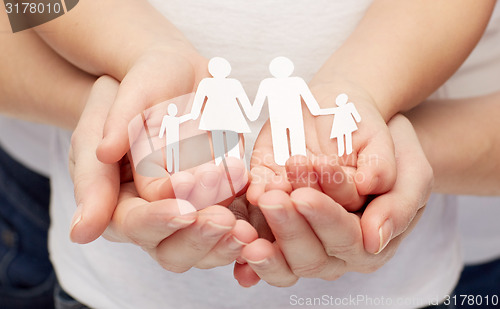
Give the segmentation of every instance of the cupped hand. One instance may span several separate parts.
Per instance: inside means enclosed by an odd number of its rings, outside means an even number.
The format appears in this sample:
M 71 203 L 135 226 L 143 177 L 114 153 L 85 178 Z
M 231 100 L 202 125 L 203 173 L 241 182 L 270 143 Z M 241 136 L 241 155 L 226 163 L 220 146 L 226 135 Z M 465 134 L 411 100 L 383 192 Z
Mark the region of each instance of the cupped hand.
M 287 161 L 285 166 L 279 166 L 274 162 L 270 124 L 269 122 L 264 126 L 257 139 L 251 161 L 251 168 L 252 180 L 247 193 L 249 201 L 255 204 L 263 193 L 270 190 L 277 189 L 289 192 L 302 187 L 309 187 L 322 191 L 350 211 L 357 211 L 363 206 L 368 195 L 381 194 L 390 190 L 396 179 L 396 166 L 393 141 L 388 128 L 370 96 L 363 91 L 352 86 L 350 91 L 343 89 L 349 96 L 349 102 L 353 102 L 362 119 L 358 126 L 358 130 L 353 133 L 353 154 L 337 157 L 337 139 L 330 139 L 330 134 L 334 117 L 330 115 L 318 116 L 313 116 L 304 108 L 303 112 L 306 141 L 307 156 L 293 156 Z M 336 96 L 342 92 L 338 85 L 328 83 L 311 85 L 311 90 L 323 110 L 334 107 Z
M 274 286 L 291 286 L 301 277 L 310 277 L 334 280 L 351 271 L 366 273 L 374 271 L 383 265 L 393 256 L 402 240 L 408 235 L 418 221 L 431 190 L 433 176 L 432 171 L 409 121 L 402 116 L 397 116 L 388 124 L 396 147 L 396 157 L 398 176 L 395 185 L 386 193 L 378 196 L 369 203 L 361 214 L 351 213 L 327 195 L 313 188 L 299 188 L 289 195 L 280 190 L 271 190 L 259 197 L 258 204 L 276 239 L 275 243 L 259 238 L 244 248 L 240 257 L 247 263 L 235 265 L 235 277 L 242 286 L 252 286 L 261 279 Z
M 92 90 L 87 104 L 72 138 L 70 154 L 70 170 L 75 187 L 75 198 L 78 206 L 71 229 L 71 240 L 80 243 L 86 243 L 94 240 L 102 234 L 109 240 L 119 242 L 129 242 L 139 245 L 166 269 L 177 272 L 185 271 L 192 267 L 207 268 L 228 264 L 235 260 L 240 255 L 243 245 L 252 241 L 258 236 L 255 230 L 248 222 L 236 219 L 231 211 L 221 206 L 210 206 L 198 212 L 193 205 L 185 200 L 173 199 L 166 199 L 150 202 L 140 197 L 133 181 L 131 165 L 126 158 L 117 163 L 105 164 L 99 161 L 95 154 L 107 113 L 118 91 L 118 82 L 111 78 L 105 76 L 97 80 Z M 195 192 L 196 188 L 189 188 L 189 192 Z

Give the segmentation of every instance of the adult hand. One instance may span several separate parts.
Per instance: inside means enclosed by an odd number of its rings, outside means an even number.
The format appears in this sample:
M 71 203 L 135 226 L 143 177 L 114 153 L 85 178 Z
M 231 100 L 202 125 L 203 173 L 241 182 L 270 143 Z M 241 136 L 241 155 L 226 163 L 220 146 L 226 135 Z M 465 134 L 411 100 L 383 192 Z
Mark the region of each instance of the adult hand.
M 276 239 L 275 243 L 262 239 L 257 239 L 243 249 L 241 256 L 247 263 L 235 265 L 235 278 L 244 286 L 254 285 L 261 279 L 275 286 L 291 286 L 301 277 L 313 277 L 328 280 L 335 280 L 347 272 L 372 272 L 382 266 L 393 256 L 402 240 L 408 235 L 418 221 L 431 190 L 433 176 L 431 168 L 427 161 L 409 121 L 402 116 L 397 116 L 389 122 L 389 126 L 396 148 L 396 157 L 398 176 L 394 187 L 388 192 L 377 197 L 371 201 L 361 215 L 351 213 L 328 196 L 312 188 L 301 188 L 294 191 L 289 195 L 280 190 L 272 190 L 262 195 L 257 201 Z
M 70 153 L 70 170 L 75 186 L 75 196 L 78 207 L 74 217 L 71 232 L 72 240 L 79 243 L 91 242 L 104 232 L 104 236 L 111 241 L 136 243 L 145 250 L 167 270 L 178 272 L 185 271 L 192 267 L 207 268 L 228 264 L 238 257 L 244 244 L 253 241 L 257 236 L 256 232 L 247 222 L 236 219 L 229 209 L 221 206 L 211 206 L 197 212 L 189 202 L 175 199 L 167 199 L 149 202 L 140 197 L 133 182 L 131 166 L 125 159 L 113 164 L 103 164 L 96 158 L 95 151 L 101 139 L 101 133 L 108 112 L 120 85 L 114 79 L 104 76 L 95 83 L 87 104 L 73 135 Z

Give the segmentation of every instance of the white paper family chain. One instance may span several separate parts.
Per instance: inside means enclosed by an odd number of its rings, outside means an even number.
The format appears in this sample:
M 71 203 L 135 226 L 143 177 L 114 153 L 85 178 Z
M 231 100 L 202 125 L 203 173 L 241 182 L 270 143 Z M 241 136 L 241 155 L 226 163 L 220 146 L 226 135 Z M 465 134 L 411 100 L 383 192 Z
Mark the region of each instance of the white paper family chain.
M 274 159 L 278 165 L 284 165 L 290 156 L 299 155 L 306 155 L 306 145 L 304 124 L 301 101 L 302 99 L 313 116 L 335 114 L 330 138 L 337 138 L 339 156 L 344 155 L 344 136 L 346 144 L 346 154 L 352 153 L 352 133 L 358 129 L 354 119 L 358 122 L 362 120 L 353 103 L 348 103 L 347 95 L 343 94 L 338 96 L 336 101 L 338 108 L 321 109 L 304 80 L 299 77 L 293 77 L 294 66 L 291 60 L 285 57 L 278 57 L 272 60 L 269 67 L 270 72 L 273 77 L 265 79 L 260 83 L 254 104 L 251 104 L 245 91 L 239 81 L 228 77 L 231 72 L 231 67 L 228 61 L 218 56 L 209 60 L 208 69 L 212 77 L 203 79 L 199 85 L 194 98 L 191 114 L 176 118 L 176 110 L 171 112 L 169 107 L 169 115 L 164 117 L 160 134 L 173 132 L 171 138 L 167 138 L 167 166 L 171 167 L 173 161 L 168 159 L 170 155 L 174 156 L 174 170 L 178 172 L 178 151 L 179 127 L 181 123 L 190 119 L 196 120 L 203 110 L 200 121 L 199 130 L 211 131 L 215 161 L 217 165 L 221 163 L 227 151 L 228 156 L 240 158 L 239 139 L 239 134 L 251 132 L 244 115 L 251 121 L 257 121 L 267 98 L 270 118 Z M 226 151 L 225 145 L 236 145 Z M 170 143 L 177 145 L 169 148 Z

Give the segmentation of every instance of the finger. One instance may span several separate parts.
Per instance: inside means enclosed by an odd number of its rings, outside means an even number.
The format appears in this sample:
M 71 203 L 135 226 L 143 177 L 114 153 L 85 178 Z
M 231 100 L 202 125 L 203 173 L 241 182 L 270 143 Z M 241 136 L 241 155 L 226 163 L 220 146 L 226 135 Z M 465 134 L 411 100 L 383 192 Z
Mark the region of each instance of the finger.
M 363 195 L 383 194 L 392 188 L 396 180 L 396 164 L 394 152 L 394 144 L 387 128 L 381 126 L 367 142 L 364 148 L 358 153 L 357 164 L 357 171 L 355 177 L 358 192 Z
M 288 179 L 291 185 L 293 190 L 304 187 L 309 187 L 313 188 L 317 190 L 322 190 L 318 182 L 319 178 L 316 172 L 313 167 L 313 164 L 306 156 L 297 155 L 292 157 L 286 162 L 285 166 Z
M 347 211 L 338 203 L 326 195 L 322 193 L 309 188 L 304 188 L 292 192 L 291 199 L 298 212 L 303 215 L 321 242 L 327 255 L 344 260 L 351 260 L 353 256 L 358 255 L 364 251 L 362 234 L 358 216 Z M 338 263 L 338 267 L 342 267 L 342 263 Z
M 250 170 L 251 176 L 250 184 L 246 193 L 248 201 L 252 204 L 257 205 L 259 197 L 263 195 L 266 192 L 272 190 L 280 190 L 286 192 L 292 192 L 292 187 L 288 180 L 286 176 L 286 170 L 279 174 L 276 174 L 273 170 L 267 167 L 263 166 L 256 166 Z
M 251 267 L 248 263 L 244 262 L 246 263 L 241 264 L 239 263 L 235 263 L 233 273 L 234 278 L 235 278 L 242 287 L 251 287 L 255 285 L 260 281 L 260 277 L 257 274 Z
M 195 182 L 194 186 L 189 196 L 188 200 L 199 210 L 215 204 L 218 202 L 216 200 L 219 192 L 221 181 L 224 176 L 223 165 L 218 166 L 212 163 L 206 163 L 196 168 L 195 175 L 194 173 Z M 226 180 L 223 185 L 229 185 Z
M 249 204 L 248 207 L 248 220 L 251 225 L 254 226 L 258 233 L 259 237 L 267 240 L 271 242 L 275 242 L 275 238 L 272 231 L 267 222 L 262 212 L 259 207 Z
M 391 191 L 373 200 L 367 207 L 361 219 L 361 223 L 364 234 L 364 242 L 366 250 L 371 253 L 380 253 L 392 239 L 403 233 L 414 220 L 415 215 L 425 204 L 430 194 L 432 183 L 432 170 L 421 149 L 417 138 L 408 120 L 401 115 L 391 121 L 390 126 L 396 148 L 398 176 L 397 181 Z
M 329 157 L 324 155 L 320 155 L 313 160 L 314 169 L 318 176 L 321 191 L 323 192 L 341 205 L 347 210 L 352 212 L 360 209 L 364 204 L 366 197 L 359 195 L 354 180 L 354 172 L 353 168 L 339 166 L 338 157 Z
M 249 174 L 244 160 L 231 157 L 227 157 L 225 161 L 226 178 L 225 176 L 222 181 L 228 181 L 230 185 L 226 187 L 231 187 L 231 195 L 235 195 L 238 196 L 245 192 L 245 188 L 248 186 L 249 178 Z M 221 190 L 219 193 L 219 200 L 227 199 L 229 192 L 225 192 L 224 189 L 226 186 L 221 186 Z
M 95 150 L 98 145 L 107 112 L 115 97 L 118 87 L 118 82 L 107 76 L 99 78 L 93 87 L 86 106 L 83 112 L 78 125 L 73 134 L 72 139 L 70 166 L 72 165 L 75 199 L 78 206 L 73 219 L 70 234 L 72 241 L 79 243 L 87 243 L 96 239 L 104 232 L 116 207 L 120 182 L 120 172 L 118 164 L 107 165 L 99 162 L 95 154 Z
M 123 225 L 122 229 L 128 241 L 136 244 L 147 250 L 155 249 L 161 241 L 176 232 L 194 223 L 197 217 L 196 209 L 188 202 L 184 200 L 170 199 L 147 203 L 136 198 L 137 199 L 128 199 L 122 203 L 128 203 L 139 204 L 128 211 L 124 214 Z M 120 208 L 127 209 L 127 205 L 120 204 Z M 119 220 L 120 214 L 115 220 Z
M 133 167 L 134 182 L 140 196 L 148 201 L 152 201 L 175 198 L 180 199 L 187 199 L 195 186 L 196 181 L 194 175 L 188 172 L 178 172 L 171 176 L 170 177 L 167 173 L 165 177 L 155 178 L 142 176 L 138 173 L 136 173 Z
M 317 237 L 303 216 L 295 210 L 289 195 L 281 191 L 274 190 L 266 193 L 259 199 L 259 207 L 262 211 L 269 225 L 272 230 L 280 249 L 293 273 L 300 277 L 309 277 L 328 278 L 331 276 L 334 269 L 331 264 L 333 261 L 327 255 L 321 242 Z M 317 192 L 312 189 L 311 191 Z
M 202 269 L 208 269 L 229 264 L 235 261 L 239 257 L 244 246 L 257 239 L 257 232 L 248 222 L 241 220 L 237 220 L 235 225 L 232 231 L 224 236 L 208 254 L 202 260 L 194 266 Z
M 154 251 L 150 253 L 159 263 L 163 268 L 173 272 L 185 272 L 202 260 L 216 245 L 223 236 L 229 233 L 233 228 L 236 223 L 234 216 L 227 208 L 220 206 L 211 206 L 198 212 L 198 218 L 195 223 L 186 228 L 179 231 L 162 241 Z
M 257 275 L 257 276 L 271 285 L 279 287 L 288 287 L 293 285 L 297 282 L 298 278 L 291 270 L 288 266 L 284 256 L 281 253 L 279 249 L 268 241 L 263 239 L 258 239 L 243 248 L 242 253 L 242 257 Z M 246 281 L 247 280 L 251 282 L 256 278 L 240 278 Z
M 129 146 L 128 126 L 131 120 L 145 109 L 156 103 L 184 94 L 192 92 L 194 83 L 194 75 L 192 66 L 184 57 L 165 57 L 164 54 L 160 61 L 154 57 L 140 60 L 145 62 L 133 67 L 127 74 L 121 83 L 115 102 L 109 112 L 103 132 L 103 138 L 97 150 L 98 159 L 105 163 L 113 163 L 118 161 L 128 152 Z M 156 70 L 151 70 L 151 68 L 156 68 Z

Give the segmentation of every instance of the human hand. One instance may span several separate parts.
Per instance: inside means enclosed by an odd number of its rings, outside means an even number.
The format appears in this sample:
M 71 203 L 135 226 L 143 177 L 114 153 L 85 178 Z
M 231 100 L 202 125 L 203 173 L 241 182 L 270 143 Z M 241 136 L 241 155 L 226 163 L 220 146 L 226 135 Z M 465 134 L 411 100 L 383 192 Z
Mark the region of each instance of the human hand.
M 264 193 L 258 200 L 258 204 L 276 239 L 275 243 L 262 239 L 257 239 L 243 249 L 241 256 L 248 263 L 235 265 L 235 277 L 242 286 L 252 286 L 261 279 L 275 286 L 291 286 L 301 277 L 311 277 L 334 280 L 346 273 L 352 271 L 365 273 L 374 271 L 383 265 L 393 256 L 402 240 L 408 235 L 418 221 L 431 190 L 432 182 L 432 169 L 427 161 L 409 121 L 402 116 L 397 116 L 389 122 L 389 126 L 396 148 L 398 178 L 392 189 L 369 202 L 362 214 L 349 213 L 345 208 L 325 194 L 311 188 L 299 188 L 289 195 L 279 190 L 274 190 Z
M 290 157 L 285 166 L 279 166 L 274 161 L 271 131 L 269 121 L 263 128 L 256 142 L 251 162 L 251 168 L 252 180 L 246 196 L 253 205 L 264 192 L 274 189 L 278 189 L 287 192 L 303 187 L 311 187 L 319 190 L 327 194 L 350 211 L 359 210 L 366 200 L 367 195 L 382 194 L 391 189 L 396 179 L 396 167 L 393 142 L 387 126 L 369 95 L 357 87 L 349 86 L 349 101 L 354 102 L 362 120 L 357 131 L 353 133 L 353 150 L 352 154 L 338 158 L 337 153 L 337 140 L 330 140 L 330 134 L 333 120 L 333 116 L 323 116 L 315 117 L 306 111 L 304 113 L 304 122 L 307 153 L 307 157 L 299 156 Z M 316 83 L 311 89 L 320 105 L 324 109 L 333 106 L 336 97 L 340 92 L 340 87 L 329 83 Z
M 126 157 L 118 163 L 104 164 L 95 157 L 95 150 L 101 138 L 101 134 L 107 113 L 116 95 L 118 84 L 114 79 L 105 76 L 99 79 L 94 85 L 87 104 L 73 135 L 70 153 L 70 170 L 75 186 L 75 197 L 78 207 L 71 226 L 71 240 L 80 243 L 86 243 L 92 241 L 104 233 L 104 237 L 112 241 L 137 243 L 165 268 L 172 271 L 181 272 L 193 267 L 208 268 L 228 264 L 238 257 L 244 244 L 253 241 L 257 236 L 256 231 L 246 222 L 237 219 L 227 208 L 219 206 L 211 206 L 197 212 L 189 202 L 175 199 L 166 199 L 153 202 L 149 202 L 139 197 L 133 181 L 131 167 Z
M 115 163 L 122 159 L 128 151 L 141 148 L 140 143 L 148 143 L 151 136 L 158 137 L 163 117 L 167 111 L 167 106 L 163 106 L 165 102 L 178 101 L 185 105 L 178 107 L 181 115 L 187 111 L 188 103 L 178 99 L 188 97 L 192 93 L 200 80 L 208 75 L 207 68 L 208 61 L 197 53 L 187 42 L 174 40 L 168 47 L 153 46 L 145 51 L 131 63 L 120 85 L 114 102 L 109 111 L 103 131 L 104 136 L 97 149 L 97 157 L 104 163 Z M 148 166 L 157 172 L 153 176 L 136 171 L 137 158 L 128 157 L 133 164 L 134 178 L 139 195 L 149 201 L 153 201 L 169 198 L 179 198 L 188 199 L 198 209 L 217 203 L 227 205 L 247 185 L 248 175 L 243 161 L 228 160 L 225 167 L 208 164 L 191 169 L 188 173 L 180 173 L 173 178 L 167 171 L 166 151 L 160 150 L 165 144 L 157 148 L 160 156 L 152 156 Z M 190 132 L 198 131 L 193 120 L 181 125 L 192 128 Z M 172 181 L 177 180 L 180 185 L 176 186 L 177 190 L 173 190 Z M 142 134 L 145 130 L 150 135 L 145 138 Z M 180 116 L 183 123 L 188 117 Z M 140 127 L 135 126 L 138 117 Z M 157 137 L 157 140 L 164 143 L 163 139 Z M 206 153 L 210 154 L 210 149 L 206 149 Z M 195 187 L 199 187 L 194 191 L 190 190 Z

